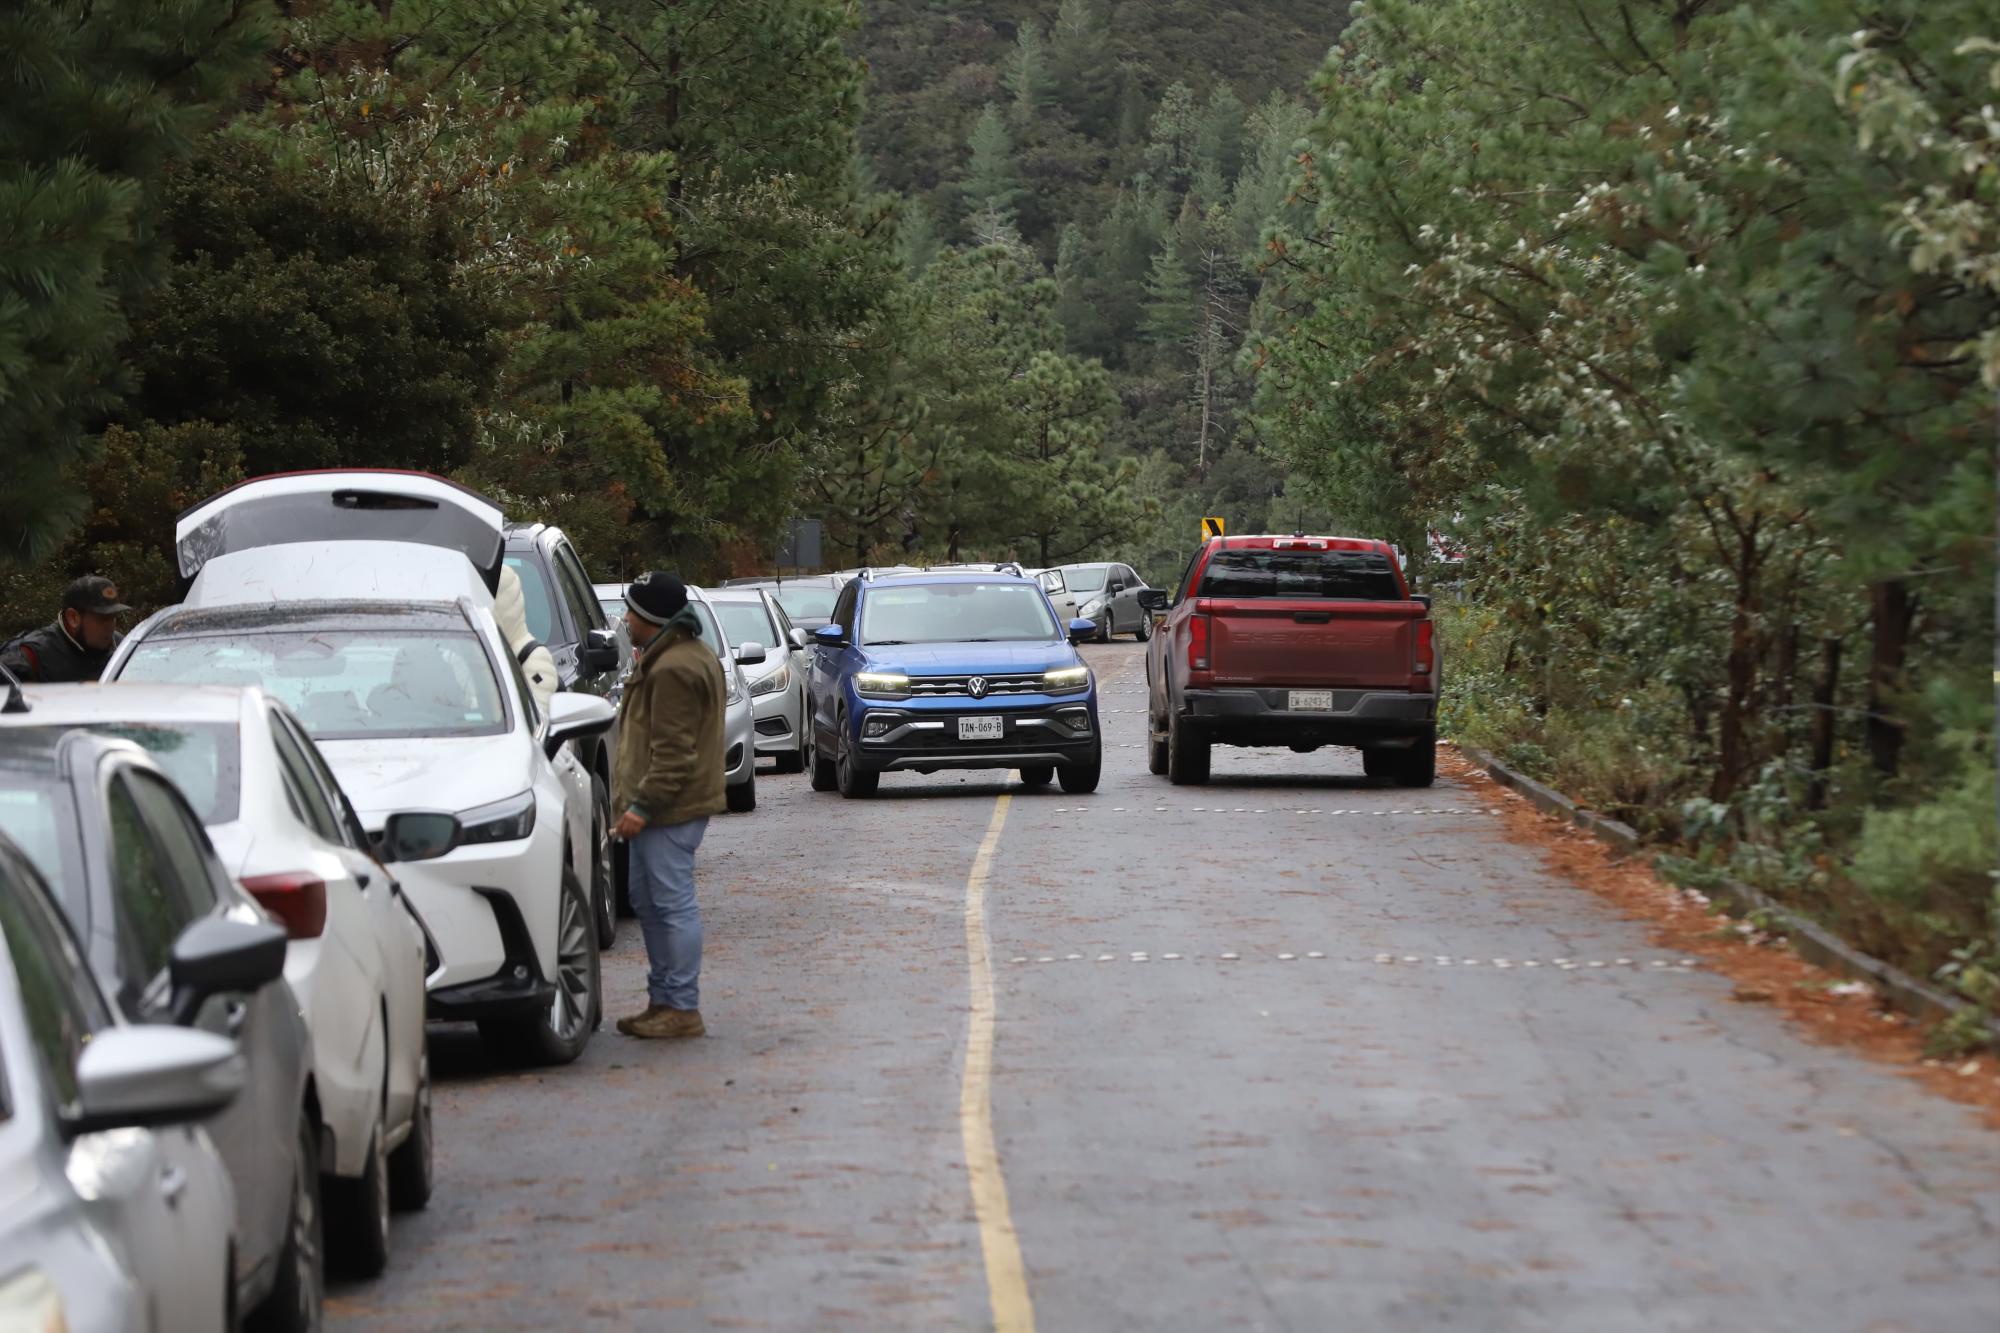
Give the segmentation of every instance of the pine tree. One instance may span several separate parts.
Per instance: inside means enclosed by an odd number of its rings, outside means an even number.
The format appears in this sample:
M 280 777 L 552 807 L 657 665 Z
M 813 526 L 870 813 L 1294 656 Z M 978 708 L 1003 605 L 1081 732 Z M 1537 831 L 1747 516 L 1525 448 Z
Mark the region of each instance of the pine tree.
M 1047 49 L 1039 25 L 1031 20 L 1022 22 L 1018 30 L 1017 45 L 1006 70 L 1005 83 L 1011 98 L 1008 110 L 1009 119 L 1017 126 L 1025 126 L 1037 120 L 1052 100 L 1057 86 L 1056 76 L 1050 65 Z
M 133 302 L 159 280 L 160 251 L 146 221 L 151 191 L 165 166 L 188 152 L 191 139 L 258 69 L 272 29 L 268 5 L 237 0 L 93 0 L 27 0 L 0 11 L 0 447 L 5 449 L 6 484 L 0 487 L 0 563 L 38 560 L 70 531 L 84 504 L 73 466 L 87 454 L 87 435 L 124 389 L 116 353 Z
M 1005 121 L 997 106 L 987 103 L 968 138 L 969 160 L 961 191 L 969 217 L 984 213 L 1003 217 L 1009 216 L 1021 192 L 1013 160 L 1013 142 Z
M 1176 81 L 1165 91 L 1149 122 L 1149 139 L 1145 159 L 1154 186 L 1172 197 L 1174 205 L 1187 190 L 1195 169 L 1199 119 L 1193 94 L 1185 84 Z
M 1118 89 L 1116 62 L 1112 56 L 1110 20 L 1104 0 L 1060 0 L 1051 38 L 1052 56 L 1051 65 L 1059 101 L 1086 133 L 1099 134 L 1112 127 Z

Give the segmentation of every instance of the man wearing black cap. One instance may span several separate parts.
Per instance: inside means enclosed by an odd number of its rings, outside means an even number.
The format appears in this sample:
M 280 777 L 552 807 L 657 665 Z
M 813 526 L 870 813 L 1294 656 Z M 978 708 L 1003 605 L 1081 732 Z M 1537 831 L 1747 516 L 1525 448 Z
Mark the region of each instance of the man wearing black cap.
M 64 591 L 57 621 L 20 637 L 0 650 L 0 663 L 24 682 L 48 684 L 98 681 L 118 641 L 117 618 L 132 609 L 119 600 L 117 587 L 103 576 L 91 575 L 74 580 Z
M 701 620 L 688 603 L 687 585 L 673 574 L 653 572 L 626 587 L 626 622 L 637 655 L 621 697 L 612 808 L 621 812 L 612 833 L 629 844 L 629 895 L 649 953 L 648 1008 L 616 1022 L 619 1031 L 636 1038 L 697 1038 L 706 1032 L 698 1003 L 703 930 L 695 894 L 694 859 L 709 818 L 725 809 L 723 719 L 726 687 L 717 653 L 701 641 Z

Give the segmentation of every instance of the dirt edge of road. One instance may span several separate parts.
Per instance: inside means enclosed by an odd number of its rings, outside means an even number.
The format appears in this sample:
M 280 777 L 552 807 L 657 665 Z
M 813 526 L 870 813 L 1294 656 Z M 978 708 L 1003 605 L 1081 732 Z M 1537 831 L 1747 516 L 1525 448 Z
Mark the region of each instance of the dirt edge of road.
M 1925 1058 L 1921 1026 L 1885 1009 L 1872 988 L 1857 987 L 1793 954 L 1780 939 L 1770 939 L 1662 881 L 1643 857 L 1621 859 L 1610 847 L 1568 821 L 1545 813 L 1465 759 L 1455 747 L 1440 747 L 1439 771 L 1453 780 L 1491 791 L 1509 837 L 1540 849 L 1550 869 L 1569 882 L 1617 905 L 1628 916 L 1646 922 L 1656 944 L 1695 959 L 1736 984 L 1732 997 L 1737 1003 L 1770 1005 L 1784 1013 L 1794 1027 L 1816 1043 L 1845 1047 L 1888 1066 L 1937 1094 L 1978 1110 L 1987 1126 L 2000 1131 L 2000 1062 L 1987 1052 L 1951 1062 Z

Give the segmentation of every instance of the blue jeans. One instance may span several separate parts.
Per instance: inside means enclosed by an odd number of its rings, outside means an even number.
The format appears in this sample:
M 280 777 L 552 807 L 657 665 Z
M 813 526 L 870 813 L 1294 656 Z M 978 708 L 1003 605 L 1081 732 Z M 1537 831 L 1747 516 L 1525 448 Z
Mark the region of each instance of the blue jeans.
M 650 1003 L 680 1010 L 699 1009 L 699 976 L 703 939 L 702 925 L 695 890 L 695 856 L 709 820 L 705 817 L 673 825 L 650 825 L 629 841 L 628 888 L 632 907 L 640 923 L 649 959 L 648 989 Z

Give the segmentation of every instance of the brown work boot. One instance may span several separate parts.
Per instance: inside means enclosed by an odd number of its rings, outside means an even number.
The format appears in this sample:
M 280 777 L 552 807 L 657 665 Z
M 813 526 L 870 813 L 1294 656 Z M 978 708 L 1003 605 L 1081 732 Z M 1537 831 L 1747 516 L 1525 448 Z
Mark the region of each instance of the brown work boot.
M 680 1010 L 662 1006 L 632 1020 L 629 1029 L 621 1023 L 621 1029 L 634 1037 L 645 1039 L 667 1039 L 700 1037 L 705 1035 L 705 1027 L 699 1010 Z
M 637 1024 L 665 1012 L 670 1012 L 666 1006 L 649 1003 L 646 1009 L 638 1013 L 622 1017 L 614 1024 L 620 1033 L 630 1036 L 637 1035 L 634 1029 Z

